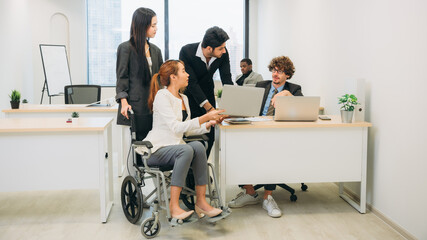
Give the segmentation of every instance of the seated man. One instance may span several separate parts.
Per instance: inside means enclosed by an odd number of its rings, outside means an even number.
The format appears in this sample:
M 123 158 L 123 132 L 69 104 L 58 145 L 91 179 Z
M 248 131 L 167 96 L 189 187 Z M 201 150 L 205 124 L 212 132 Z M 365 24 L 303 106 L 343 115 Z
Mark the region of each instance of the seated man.
M 265 92 L 260 112 L 260 116 L 270 116 L 274 115 L 274 105 L 276 96 L 303 96 L 300 85 L 287 82 L 288 79 L 291 79 L 295 71 L 292 61 L 287 57 L 281 56 L 272 59 L 268 67 L 272 74 L 272 80 L 258 82 L 255 87 L 261 87 L 265 89 Z M 244 188 L 244 192 L 238 194 L 236 198 L 229 203 L 229 207 L 236 208 L 251 204 L 256 204 L 259 202 L 260 198 L 256 192 L 253 185 L 245 185 L 240 187 Z M 269 216 L 274 217 L 279 217 L 283 214 L 272 197 L 272 191 L 276 189 L 276 184 L 266 184 L 264 193 L 263 208 L 267 211 Z
M 241 70 L 242 74 L 238 75 L 236 78 L 236 84 L 242 86 L 246 85 L 250 86 L 254 86 L 258 82 L 263 81 L 263 76 L 253 71 L 252 70 L 252 62 L 250 59 L 246 58 L 241 60 L 240 65 Z

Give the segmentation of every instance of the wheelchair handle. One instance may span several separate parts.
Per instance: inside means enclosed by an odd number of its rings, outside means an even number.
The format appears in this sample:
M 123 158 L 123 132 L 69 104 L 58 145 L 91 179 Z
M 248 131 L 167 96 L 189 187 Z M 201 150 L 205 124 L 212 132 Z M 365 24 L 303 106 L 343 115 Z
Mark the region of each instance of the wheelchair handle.
M 129 109 L 128 112 L 128 114 L 130 122 L 130 128 L 132 141 L 136 141 L 136 129 L 135 120 L 134 111 L 131 109 Z

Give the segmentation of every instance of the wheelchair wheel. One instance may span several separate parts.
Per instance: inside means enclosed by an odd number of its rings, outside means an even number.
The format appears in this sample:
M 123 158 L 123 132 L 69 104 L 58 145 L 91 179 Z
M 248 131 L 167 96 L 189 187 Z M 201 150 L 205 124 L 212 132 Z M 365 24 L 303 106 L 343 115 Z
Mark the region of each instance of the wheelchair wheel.
M 126 217 L 128 221 L 134 224 L 139 221 L 143 212 L 143 197 L 142 192 L 139 185 L 135 179 L 135 178 L 131 176 L 127 176 L 124 180 L 122 184 L 121 191 L 121 198 L 122 208 Z
M 150 217 L 150 218 L 145 219 L 141 225 L 141 232 L 144 237 L 150 239 L 150 238 L 154 238 L 160 231 L 160 222 L 157 222 L 156 227 L 155 225 L 153 229 L 154 222 L 155 224 L 155 219 L 154 217 Z
M 186 207 L 191 210 L 194 210 L 195 203 L 194 198 L 194 196 L 190 194 L 181 193 L 180 196 L 180 198 Z M 186 181 L 186 187 L 191 188 L 189 189 L 195 190 L 195 186 L 194 177 L 192 171 L 192 169 L 190 169 L 187 176 Z

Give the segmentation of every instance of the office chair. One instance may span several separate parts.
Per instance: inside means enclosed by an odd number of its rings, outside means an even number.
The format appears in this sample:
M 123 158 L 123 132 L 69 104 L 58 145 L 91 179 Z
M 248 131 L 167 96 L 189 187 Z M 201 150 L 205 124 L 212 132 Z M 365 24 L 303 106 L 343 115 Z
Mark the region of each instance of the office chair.
M 65 104 L 89 104 L 93 103 L 100 102 L 101 96 L 101 86 L 99 85 L 68 85 L 64 87 L 64 90 Z
M 297 200 L 297 196 L 295 194 L 295 190 L 286 184 L 282 183 L 283 184 L 275 184 L 278 186 L 286 190 L 291 193 L 290 199 L 293 203 L 294 202 Z M 301 183 L 301 189 L 302 191 L 306 191 L 308 188 L 308 186 L 303 183 Z M 265 185 L 255 185 L 254 188 L 256 190 L 264 186 Z

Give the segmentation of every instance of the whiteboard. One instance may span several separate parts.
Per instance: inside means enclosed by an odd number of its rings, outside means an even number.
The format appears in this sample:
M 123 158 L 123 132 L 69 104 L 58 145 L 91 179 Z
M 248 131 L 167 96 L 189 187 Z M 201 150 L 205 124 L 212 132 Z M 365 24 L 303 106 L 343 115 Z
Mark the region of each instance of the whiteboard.
M 48 96 L 60 95 L 64 93 L 64 86 L 71 85 L 71 78 L 68 64 L 68 60 L 65 45 L 55 45 L 39 44 L 40 49 L 43 67 L 45 78 L 45 83 L 47 88 Z

